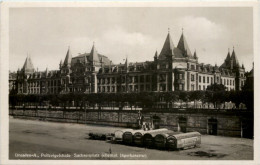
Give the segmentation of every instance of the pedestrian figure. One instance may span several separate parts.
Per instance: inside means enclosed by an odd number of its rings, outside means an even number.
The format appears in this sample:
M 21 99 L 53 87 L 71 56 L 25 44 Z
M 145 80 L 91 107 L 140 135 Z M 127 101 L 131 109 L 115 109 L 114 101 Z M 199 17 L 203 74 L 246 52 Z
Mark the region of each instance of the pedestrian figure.
M 109 149 L 109 154 L 113 153 L 112 152 L 111 145 Z

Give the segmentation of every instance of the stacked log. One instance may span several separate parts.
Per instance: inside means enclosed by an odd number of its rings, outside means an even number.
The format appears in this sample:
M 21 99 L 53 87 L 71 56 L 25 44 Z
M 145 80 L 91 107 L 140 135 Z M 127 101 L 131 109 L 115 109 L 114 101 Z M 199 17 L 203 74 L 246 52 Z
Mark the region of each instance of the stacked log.
M 134 135 L 134 139 L 133 140 L 134 144 L 139 145 L 137 146 L 142 146 L 143 144 L 143 135 L 146 133 L 158 132 L 162 131 L 166 131 L 169 129 L 162 128 L 164 129 L 159 129 L 146 131 L 142 130 L 135 133 Z
M 167 130 L 157 130 L 159 131 L 149 132 L 145 133 L 143 136 L 143 145 L 146 147 L 150 148 L 154 147 L 154 139 L 156 135 L 164 133 L 166 134 L 168 133 L 172 133 L 175 131 Z

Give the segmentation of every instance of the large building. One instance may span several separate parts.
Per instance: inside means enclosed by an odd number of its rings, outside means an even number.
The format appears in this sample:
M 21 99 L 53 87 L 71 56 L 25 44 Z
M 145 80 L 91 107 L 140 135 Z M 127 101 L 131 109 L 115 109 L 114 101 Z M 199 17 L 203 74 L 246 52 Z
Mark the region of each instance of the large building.
M 97 52 L 94 43 L 90 53 L 86 53 L 73 57 L 69 47 L 64 62 L 60 61 L 59 70 L 51 70 L 39 71 L 34 69 L 30 56 L 26 58 L 24 65 L 22 69 L 18 69 L 17 74 L 16 82 L 12 81 L 18 94 L 51 94 L 75 92 L 80 93 L 106 93 L 129 92 L 133 92 L 152 91 L 156 92 L 165 91 L 183 91 L 206 90 L 207 86 L 215 83 L 225 85 L 227 90 L 240 90 L 244 84 L 246 79 L 244 74 L 245 70 L 244 66 L 239 64 L 234 48 L 231 54 L 228 50 L 226 58 L 221 66 L 199 63 L 197 52 L 191 53 L 183 32 L 177 46 L 174 45 L 169 31 L 160 54 L 156 51 L 154 56 L 154 60 L 145 62 L 131 63 L 126 59 L 125 64 L 113 64 L 109 58 Z

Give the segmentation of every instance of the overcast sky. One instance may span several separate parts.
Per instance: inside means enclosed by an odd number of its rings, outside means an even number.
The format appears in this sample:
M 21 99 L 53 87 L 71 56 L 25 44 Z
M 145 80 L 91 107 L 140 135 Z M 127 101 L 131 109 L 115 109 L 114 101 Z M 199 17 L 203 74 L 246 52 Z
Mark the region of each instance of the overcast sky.
M 50 69 L 58 69 L 60 60 L 64 60 L 68 46 L 70 46 L 73 58 L 80 53 L 89 52 L 94 42 L 99 53 L 105 55 L 115 63 L 123 63 L 126 56 L 130 62 L 152 61 L 156 50 L 160 52 L 167 35 L 169 29 L 175 46 L 177 46 L 183 26 L 185 36 L 192 52 L 196 49 L 199 58 L 199 62 L 214 65 L 221 65 L 226 57 L 229 47 L 232 52 L 233 45 L 240 64 L 244 64 L 247 71 L 251 70 L 253 59 L 253 12 L 252 8 L 237 7 L 229 7 L 181 8 L 176 8 L 20 8 L 10 9 L 9 21 L 10 35 L 10 70 L 14 71 L 22 67 L 28 52 L 30 55 L 35 68 L 43 71 L 47 67 Z

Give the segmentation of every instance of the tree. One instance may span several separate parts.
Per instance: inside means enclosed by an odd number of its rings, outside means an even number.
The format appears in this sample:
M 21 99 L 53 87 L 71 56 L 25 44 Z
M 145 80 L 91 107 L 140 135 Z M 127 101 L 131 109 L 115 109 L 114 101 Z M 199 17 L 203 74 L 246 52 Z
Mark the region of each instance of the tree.
M 197 108 L 197 101 L 200 100 L 203 102 L 205 101 L 205 92 L 203 91 L 192 91 L 190 94 L 190 100 L 193 101 L 194 101 L 194 108 Z
M 187 103 L 189 100 L 190 96 L 189 92 L 183 91 L 181 93 L 180 91 L 179 97 L 181 100 L 185 102 L 186 102 L 186 108 L 188 108 L 188 103 Z M 181 108 L 182 106 L 182 102 L 181 103 Z
M 217 107 L 220 103 L 224 102 L 225 99 L 223 99 L 225 96 L 226 87 L 222 84 L 219 84 L 215 83 L 213 84 L 208 86 L 206 90 L 206 95 L 208 99 L 207 101 L 212 103 L 214 104 L 214 108 L 218 108 Z
M 219 84 L 215 83 L 213 84 L 208 86 L 206 90 L 209 91 L 214 91 L 212 92 L 221 91 L 225 91 L 226 89 L 226 88 L 223 84 Z

